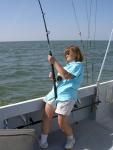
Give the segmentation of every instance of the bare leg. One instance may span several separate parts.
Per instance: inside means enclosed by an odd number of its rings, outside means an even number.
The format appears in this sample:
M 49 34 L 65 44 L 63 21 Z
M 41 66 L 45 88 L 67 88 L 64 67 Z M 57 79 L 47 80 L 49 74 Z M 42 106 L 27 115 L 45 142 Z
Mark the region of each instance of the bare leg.
M 48 134 L 50 130 L 52 117 L 54 116 L 55 112 L 54 108 L 48 104 L 46 102 L 45 109 L 43 115 L 42 121 L 43 119 L 41 129 L 41 133 L 47 135 Z
M 72 133 L 72 129 L 70 125 L 68 123 L 68 116 L 64 115 L 60 115 L 59 113 L 58 118 L 58 122 L 59 126 L 66 136 L 70 136 L 74 133 Z
M 71 150 L 73 147 L 75 143 L 75 138 L 73 136 L 72 128 L 71 127 L 68 123 L 68 116 L 64 115 L 60 115 L 59 113 L 58 118 L 58 122 L 61 129 L 67 137 L 67 142 L 65 146 L 65 150 Z

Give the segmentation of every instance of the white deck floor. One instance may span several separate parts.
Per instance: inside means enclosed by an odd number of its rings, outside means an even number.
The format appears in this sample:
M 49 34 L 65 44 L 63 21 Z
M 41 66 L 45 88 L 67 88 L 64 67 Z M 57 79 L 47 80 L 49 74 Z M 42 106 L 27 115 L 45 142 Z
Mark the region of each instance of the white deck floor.
M 101 123 L 98 123 L 90 119 L 82 120 L 84 121 L 79 122 L 79 124 L 73 124 L 72 126 L 75 138 L 76 138 L 76 143 L 73 148 L 73 150 L 113 150 L 112 144 L 113 140 L 113 119 L 111 118 L 106 118 L 106 120 L 102 120 Z M 65 135 L 60 131 L 62 130 L 58 130 L 54 132 L 52 132 L 50 133 L 48 138 L 49 148 L 48 146 L 47 150 L 63 150 L 65 145 L 66 139 Z M 110 128 L 109 126 L 110 124 Z M 110 121 L 107 121 L 108 120 Z

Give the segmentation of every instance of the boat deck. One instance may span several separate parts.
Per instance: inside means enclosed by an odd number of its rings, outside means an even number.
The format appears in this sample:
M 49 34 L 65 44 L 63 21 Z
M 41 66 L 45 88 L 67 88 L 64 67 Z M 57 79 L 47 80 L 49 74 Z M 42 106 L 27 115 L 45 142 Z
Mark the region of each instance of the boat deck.
M 81 88 L 78 92 L 78 96 L 81 102 L 82 103 L 78 103 L 78 109 L 75 108 L 76 111 L 73 111 L 72 115 L 70 115 L 69 119 L 69 123 L 72 124 L 73 132 L 76 140 L 76 144 L 74 145 L 73 150 L 113 150 L 113 79 L 112 81 L 101 83 L 99 86 L 99 100 L 102 102 L 98 104 L 100 105 L 94 105 L 94 100 L 97 100 L 96 93 L 97 89 L 96 85 L 89 86 Z M 34 134 L 38 136 L 40 136 L 41 128 L 41 122 L 43 111 L 44 105 L 43 98 L 36 98 L 38 99 L 29 100 L 25 102 L 22 102 L 1 107 L 0 110 L 0 129 L 17 129 L 15 128 L 21 129 L 19 128 L 26 129 L 34 129 Z M 64 148 L 66 141 L 66 137 L 59 128 L 58 125 L 57 121 L 57 117 L 52 118 L 52 124 L 51 131 L 48 137 L 48 140 L 49 146 L 46 150 L 64 150 Z M 6 141 L 2 144 L 4 148 L 5 149 L 1 148 L 0 149 L 1 150 L 11 149 L 12 148 L 6 148 L 7 146 Z M 37 141 L 36 139 L 36 144 L 38 147 L 36 148 L 34 147 L 30 149 L 29 145 L 29 150 L 37 150 L 40 149 Z M 21 146 L 22 146 L 21 142 L 17 140 L 17 141 L 19 145 L 17 150 L 25 149 L 20 147 Z M 30 137 L 31 141 L 30 140 L 33 146 L 33 142 L 31 138 Z M 80 121 L 77 125 L 76 121 Z M 30 143 L 26 142 L 26 146 Z M 5 138 L 8 139 L 7 135 Z M 27 150 L 28 150 L 28 146 L 26 149 Z M 13 139 L 12 143 L 14 143 Z
M 95 122 L 95 121 L 90 119 L 86 119 L 82 121 L 81 120 L 78 124 L 74 123 L 72 126 L 72 130 L 73 128 L 74 135 L 76 139 L 76 143 L 73 148 L 73 150 L 113 150 L 112 143 L 113 145 L 113 118 L 110 117 L 103 120 L 102 119 L 100 123 Z M 48 139 L 49 147 L 48 146 L 47 150 L 63 150 L 65 145 L 66 139 L 65 135 L 60 131 L 62 130 L 56 130 L 58 131 L 51 132 L 49 135 Z

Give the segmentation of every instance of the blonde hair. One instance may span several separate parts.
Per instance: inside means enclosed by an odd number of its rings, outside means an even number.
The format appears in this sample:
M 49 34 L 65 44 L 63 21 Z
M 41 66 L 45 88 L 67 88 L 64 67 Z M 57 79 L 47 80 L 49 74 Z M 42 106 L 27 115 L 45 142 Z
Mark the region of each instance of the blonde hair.
M 83 60 L 83 56 L 81 51 L 77 46 L 73 45 L 70 46 L 66 48 L 64 53 L 66 57 L 66 54 L 70 52 L 71 51 L 75 53 L 76 55 L 75 54 L 75 59 L 73 59 L 77 62 L 78 61 L 82 62 Z

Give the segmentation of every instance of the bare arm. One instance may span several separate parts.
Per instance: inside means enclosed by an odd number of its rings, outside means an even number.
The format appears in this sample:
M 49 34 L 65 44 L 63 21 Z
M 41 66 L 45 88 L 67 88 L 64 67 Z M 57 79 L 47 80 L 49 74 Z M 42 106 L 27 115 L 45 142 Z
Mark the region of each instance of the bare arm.
M 55 66 L 56 69 L 60 74 L 63 78 L 68 79 L 73 78 L 73 75 L 65 70 L 58 62 L 53 56 L 49 55 L 48 56 L 48 61 Z

